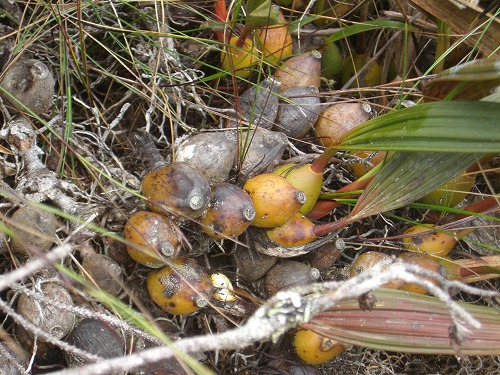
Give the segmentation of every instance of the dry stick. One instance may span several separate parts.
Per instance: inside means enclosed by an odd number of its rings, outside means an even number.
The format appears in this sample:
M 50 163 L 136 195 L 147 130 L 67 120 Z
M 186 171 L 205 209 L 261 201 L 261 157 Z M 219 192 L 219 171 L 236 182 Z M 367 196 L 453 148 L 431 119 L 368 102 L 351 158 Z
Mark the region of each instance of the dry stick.
M 231 350 L 242 349 L 252 345 L 257 341 L 275 340 L 288 330 L 308 321 L 316 314 L 334 306 L 340 300 L 357 298 L 394 279 L 399 279 L 409 283 L 415 283 L 425 287 L 446 305 L 459 333 L 466 334 L 468 329 L 481 327 L 480 323 L 459 304 L 451 299 L 446 290 L 452 285 L 484 297 L 498 297 L 499 293 L 486 291 L 457 283 L 451 282 L 439 275 L 425 270 L 417 266 L 403 263 L 396 263 L 383 270 L 387 263 L 383 262 L 372 269 L 344 282 L 329 282 L 302 286 L 279 292 L 253 314 L 245 324 L 238 328 L 220 333 L 187 338 L 179 340 L 169 347 L 159 347 L 81 367 L 52 373 L 55 375 L 92 375 L 105 374 L 128 370 L 173 357 L 175 352 L 196 353 L 212 350 Z M 421 277 L 433 277 L 444 287 L 435 285 Z M 464 327 L 467 323 L 470 327 Z

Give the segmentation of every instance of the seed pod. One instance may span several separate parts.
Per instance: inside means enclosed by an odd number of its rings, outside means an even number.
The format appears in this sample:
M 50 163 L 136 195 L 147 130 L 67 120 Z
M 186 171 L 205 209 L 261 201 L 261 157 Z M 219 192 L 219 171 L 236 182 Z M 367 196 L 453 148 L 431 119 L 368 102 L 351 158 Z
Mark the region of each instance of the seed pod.
M 315 132 L 319 143 L 326 147 L 340 143 L 346 133 L 365 122 L 370 118 L 371 108 L 368 104 L 354 103 L 336 103 L 338 104 L 333 104 L 322 111 L 315 126 Z
M 22 293 L 19 298 L 17 309 L 22 316 L 32 323 L 56 338 L 60 339 L 66 336 L 73 328 L 75 321 L 75 315 L 71 312 L 57 308 L 54 304 L 41 301 L 26 294 Z M 40 290 L 35 293 L 57 303 L 63 305 L 69 305 L 73 306 L 73 302 L 70 295 L 66 289 L 59 285 L 54 283 L 43 283 Z
M 306 197 L 304 193 L 294 187 L 284 178 L 275 174 L 268 173 L 256 176 L 246 181 L 243 188 L 251 197 L 254 204 L 256 215 L 251 224 L 258 227 L 272 228 L 283 224 L 296 214 L 306 201 Z
M 475 181 L 475 174 L 461 174 L 442 185 L 437 189 L 429 193 L 420 199 L 421 202 L 432 205 L 438 205 L 444 207 L 454 207 L 460 203 L 471 191 Z
M 240 148 L 243 152 L 243 159 L 240 168 L 240 175 L 249 178 L 270 170 L 274 168 L 288 146 L 288 138 L 282 133 L 261 128 L 257 128 L 242 134 L 240 141 Z
M 196 218 L 201 216 L 205 211 L 210 199 L 210 185 L 205 175 L 197 168 L 189 164 L 181 162 L 176 162 L 148 173 L 144 178 L 142 182 L 142 192 L 149 201 L 148 204 L 153 211 L 162 213 L 166 211 L 178 216 L 182 219 L 187 218 Z
M 365 162 L 355 162 L 348 164 L 347 169 L 351 172 L 354 177 L 358 179 L 360 178 L 384 160 L 387 153 L 385 152 L 374 152 L 360 151 L 353 154 L 359 157 L 365 159 Z
M 49 68 L 41 61 L 30 59 L 25 60 L 19 60 L 13 63 L 6 72 L 0 82 L 0 86 L 17 100 L 17 102 L 13 100 L 4 94 L 1 95 L 14 105 L 18 110 L 23 110 L 23 106 L 26 107 L 36 114 L 39 115 L 46 111 L 51 106 L 54 93 L 54 88 L 55 82 Z
M 307 87 L 301 86 L 290 88 L 282 92 L 282 97 L 275 127 L 290 137 L 299 138 L 303 137 L 311 130 L 318 119 L 321 108 L 320 98 L 316 95 L 320 92 L 316 87 L 312 86 Z
M 201 227 L 203 231 L 212 237 L 220 239 L 237 237 L 247 229 L 255 217 L 256 212 L 251 197 L 243 190 L 235 185 L 227 183 L 220 183 L 212 187 L 212 193 L 209 207 L 206 213 L 200 220 Z
M 277 257 L 264 254 L 256 251 L 251 247 L 238 246 L 231 254 L 231 260 L 236 266 L 236 274 L 248 282 L 256 281 L 265 275 L 269 269 L 275 265 L 277 261 Z
M 174 258 L 178 256 L 181 249 L 181 244 L 180 229 L 169 219 L 165 216 L 155 212 L 139 211 L 131 215 L 125 226 L 124 237 L 128 242 L 127 247 L 127 251 L 132 258 L 139 263 L 152 268 L 159 268 L 165 265 L 165 258 Z
M 208 301 L 213 292 L 213 287 L 209 276 L 195 261 L 185 258 L 178 258 L 172 261 L 172 266 L 167 266 L 149 275 L 147 279 L 147 288 L 152 300 L 168 313 L 179 315 L 185 315 L 194 312 L 207 305 Z
M 214 293 L 213 291 L 212 297 L 216 300 L 224 302 L 231 302 L 236 300 L 237 298 L 233 291 L 233 287 L 231 282 L 227 276 L 221 272 L 217 272 L 210 275 L 210 278 L 214 288 Z
M 390 260 L 391 256 L 385 253 L 380 252 L 376 251 L 368 251 L 358 255 L 351 265 L 350 270 L 350 277 L 354 277 L 370 269 L 380 262 Z M 402 284 L 402 282 L 398 280 L 394 280 L 389 282 L 382 285 L 381 287 L 385 288 L 394 289 L 398 289 Z M 388 263 L 383 269 L 387 269 L 390 263 Z
M 319 89 L 321 84 L 321 60 L 322 56 L 320 52 L 316 50 L 313 50 L 293 57 L 284 62 L 275 72 L 274 77 L 281 82 L 281 90 L 284 91 L 293 87 L 302 86 L 308 87 L 313 86 Z
M 21 207 L 13 214 L 10 220 L 11 228 L 14 233 L 11 243 L 11 246 L 14 252 L 20 255 L 27 256 L 32 255 L 33 251 L 38 252 L 44 252 L 48 251 L 57 238 L 56 233 L 59 223 L 55 215 L 50 212 L 30 207 Z
M 433 225 L 415 225 L 406 230 L 403 235 L 411 235 L 413 236 L 403 238 L 403 243 L 406 249 L 413 251 L 444 257 L 451 251 L 457 242 L 457 238 L 456 238 L 450 234 L 443 232 L 432 232 Z M 415 236 L 420 233 L 421 233 L 432 231 L 424 235 Z
M 239 105 L 240 115 L 243 120 L 256 127 L 267 129 L 272 129 L 278 113 L 278 106 L 279 98 L 277 94 L 280 88 L 280 82 L 271 77 L 263 80 L 257 85 L 253 85 L 248 89 L 242 93 L 239 99 L 240 107 Z
M 237 134 L 232 131 L 224 131 L 220 132 L 205 132 L 190 136 L 183 140 L 177 148 L 175 155 L 175 162 L 186 162 L 195 166 L 202 171 L 211 183 L 218 183 L 226 180 L 235 164 L 238 146 L 237 141 Z
M 264 280 L 264 288 L 267 295 L 271 296 L 275 294 L 280 290 L 296 285 L 305 285 L 316 281 L 320 276 L 320 271 L 305 264 L 297 261 L 288 260 L 284 260 L 278 263 L 268 271 Z
M 109 257 L 102 254 L 94 253 L 86 256 L 82 263 L 82 267 L 85 271 L 84 276 L 89 277 L 91 282 L 95 283 L 98 288 L 112 295 L 116 295 L 120 292 L 123 281 L 122 273 L 120 265 L 115 261 Z
M 287 26 L 286 21 L 278 5 L 272 4 L 273 9 L 278 15 L 281 23 L 276 25 L 272 25 L 256 30 L 257 36 L 260 42 L 260 47 L 263 52 L 264 59 L 273 65 L 277 65 L 280 61 L 292 55 L 293 51 L 292 38 Z
M 257 53 L 252 39 L 246 37 L 241 46 L 237 46 L 239 39 L 238 35 L 231 37 L 228 45 L 223 48 L 221 55 L 221 59 L 222 69 L 241 78 L 245 78 L 250 75 L 252 66 L 258 61 Z
M 267 234 L 270 240 L 275 242 L 282 246 L 289 247 L 295 247 L 311 243 L 317 238 L 314 232 L 315 224 L 305 217 L 300 213 L 296 213 L 292 218 L 283 224 L 266 231 Z
M 116 331 L 107 324 L 101 321 L 90 318 L 85 318 L 80 322 L 66 339 L 67 343 L 80 349 L 105 359 L 123 356 L 125 353 L 125 345 L 123 339 L 118 335 Z M 92 363 L 91 361 L 71 353 L 66 353 L 66 359 L 70 367 L 76 367 Z
M 421 253 L 411 252 L 405 252 L 398 255 L 398 260 L 406 263 L 413 264 L 425 269 L 436 273 L 446 277 L 446 269 L 435 260 L 429 256 Z M 415 293 L 422 294 L 427 293 L 427 289 L 421 285 L 410 283 L 404 283 L 399 289 Z M 425 278 L 424 279 L 436 284 L 437 282 L 434 278 Z
M 307 329 L 299 328 L 294 337 L 294 346 L 296 354 L 305 362 L 309 364 L 321 364 L 332 359 L 347 349 L 345 345 L 335 340 L 327 338 L 318 334 L 315 332 Z

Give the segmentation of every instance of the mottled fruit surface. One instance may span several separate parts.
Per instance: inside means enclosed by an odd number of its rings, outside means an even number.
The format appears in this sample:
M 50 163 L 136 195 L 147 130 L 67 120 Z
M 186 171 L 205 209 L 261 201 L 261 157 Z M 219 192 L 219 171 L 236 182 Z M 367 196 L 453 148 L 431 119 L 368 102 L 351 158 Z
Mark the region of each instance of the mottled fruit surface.
M 344 351 L 346 347 L 337 341 L 327 338 L 318 334 L 313 331 L 305 329 L 299 329 L 295 335 L 294 340 L 294 347 L 297 355 L 305 362 L 309 364 L 320 364 L 332 359 Z

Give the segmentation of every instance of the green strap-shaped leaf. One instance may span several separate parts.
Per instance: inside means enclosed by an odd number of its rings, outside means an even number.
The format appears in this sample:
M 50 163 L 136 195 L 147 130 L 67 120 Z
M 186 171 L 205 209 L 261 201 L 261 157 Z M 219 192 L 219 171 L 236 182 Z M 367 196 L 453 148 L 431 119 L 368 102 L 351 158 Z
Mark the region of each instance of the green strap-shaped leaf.
M 349 215 L 350 222 L 404 206 L 419 199 L 451 179 L 474 163 L 481 156 L 476 154 L 469 154 L 438 152 L 394 152 L 386 159 L 380 171 L 367 186 L 353 210 Z
M 337 149 L 376 151 L 381 150 L 416 151 L 427 151 L 457 153 L 495 153 L 500 152 L 500 103 L 481 101 L 451 101 L 449 102 L 436 102 L 417 105 L 413 107 L 397 110 L 373 119 L 347 133 Z

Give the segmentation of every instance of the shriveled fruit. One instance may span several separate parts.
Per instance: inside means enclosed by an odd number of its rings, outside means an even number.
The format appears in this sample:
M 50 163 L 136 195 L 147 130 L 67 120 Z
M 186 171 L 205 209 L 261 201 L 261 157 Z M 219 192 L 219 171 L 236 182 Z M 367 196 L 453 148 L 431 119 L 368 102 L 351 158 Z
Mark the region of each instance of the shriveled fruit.
M 3 97 L 12 102 L 15 107 L 21 110 L 26 107 L 36 114 L 39 115 L 46 111 L 52 103 L 55 82 L 49 68 L 41 61 L 30 59 L 15 61 L 5 73 L 0 83 L 3 89 L 12 95 L 16 100 L 9 98 L 6 94 L 2 94 Z
M 130 216 L 125 226 L 124 232 L 124 236 L 127 241 L 127 250 L 131 258 L 138 262 L 148 267 L 155 268 L 163 267 L 166 263 L 165 258 L 173 258 L 177 257 L 181 249 L 181 239 L 179 229 L 170 219 L 165 216 L 155 212 L 143 211 L 138 211 Z
M 241 45 L 237 45 L 240 38 L 238 36 L 234 36 L 229 39 L 229 44 L 222 49 L 221 57 L 222 69 L 241 78 L 246 78 L 250 75 L 252 66 L 258 61 L 257 52 L 255 48 L 253 40 L 249 38 L 246 38 Z
M 363 66 L 367 64 L 371 57 L 363 54 L 355 54 L 352 56 L 347 56 L 342 66 L 341 75 L 341 82 L 344 86 Z M 382 80 L 382 67 L 376 60 L 368 69 L 358 76 L 356 80 L 349 87 L 359 86 L 370 87 L 380 85 Z
M 290 220 L 279 226 L 266 231 L 269 239 L 285 247 L 292 247 L 304 245 L 312 242 L 317 238 L 314 232 L 314 224 L 300 213 L 296 213 Z
M 271 296 L 275 294 L 280 290 L 296 285 L 305 285 L 316 281 L 320 276 L 320 271 L 304 263 L 291 260 L 283 260 L 270 269 L 267 273 L 264 280 L 264 287 L 267 295 Z
M 377 165 L 381 163 L 384 160 L 387 153 L 382 151 L 376 152 L 360 151 L 353 154 L 364 159 L 364 162 L 354 162 L 349 164 L 348 168 L 354 177 L 358 179 L 363 176 Z
M 296 354 L 305 362 L 309 364 L 321 364 L 332 359 L 347 349 L 343 344 L 335 340 L 324 337 L 311 330 L 299 328 L 295 334 L 294 339 L 294 346 Z
M 430 225 L 416 225 L 409 228 L 405 231 L 403 235 L 409 235 L 403 238 L 403 243 L 406 249 L 437 256 L 442 257 L 446 256 L 454 247 L 457 241 L 456 237 L 443 231 L 438 232 L 433 230 L 433 225 L 429 224 Z M 430 233 L 419 235 L 419 233 L 424 233 L 428 232 Z
M 454 207 L 465 199 L 466 196 L 470 193 L 475 181 L 475 174 L 465 174 L 465 173 L 457 176 L 441 186 L 437 189 L 429 193 L 420 199 L 420 201 L 426 204 L 442 206 L 443 207 Z
M 304 136 L 311 130 L 318 119 L 321 108 L 321 102 L 318 95 L 319 91 L 315 86 L 296 86 L 288 89 L 282 92 L 282 96 L 280 104 L 275 128 L 283 132 L 289 137 L 300 138 Z
M 171 314 L 180 315 L 185 315 L 194 312 L 207 305 L 209 299 L 213 292 L 213 286 L 209 276 L 195 261 L 185 258 L 178 258 L 172 261 L 171 266 L 167 266 L 149 275 L 147 279 L 147 289 L 153 301 L 165 311 Z
M 203 231 L 212 237 L 221 239 L 236 237 L 243 233 L 252 222 L 256 214 L 252 199 L 248 193 L 235 185 L 227 183 L 221 183 L 213 186 L 211 198 L 209 207 L 206 213 L 200 220 Z
M 195 166 L 202 171 L 211 183 L 218 183 L 226 180 L 235 164 L 238 146 L 236 132 L 229 130 L 218 132 L 205 132 L 193 135 L 186 138 L 178 145 L 175 155 L 175 162 L 186 162 Z
M 196 218 L 201 216 L 205 211 L 210 199 L 210 185 L 206 176 L 197 168 L 187 163 L 181 162 L 175 162 L 169 165 L 150 172 L 143 178 L 142 185 L 142 192 L 149 201 L 148 204 L 153 211 L 162 213 L 167 212 L 179 216 L 180 219 L 187 218 Z
M 279 7 L 273 4 L 280 21 L 280 24 L 272 25 L 256 30 L 257 36 L 260 42 L 260 46 L 265 60 L 272 64 L 277 65 L 280 61 L 288 57 L 293 54 L 292 37 L 287 26 L 286 21 Z
M 309 163 L 302 165 L 292 164 L 285 164 L 274 171 L 274 173 L 283 177 L 291 184 L 298 189 L 304 192 L 306 196 L 306 201 L 300 209 L 299 212 L 305 215 L 313 208 L 318 198 L 322 188 L 323 178 L 323 174 L 316 172 L 311 168 L 311 164 Z
M 319 143 L 325 146 L 331 146 L 340 143 L 346 133 L 365 122 L 370 118 L 371 108 L 369 105 L 361 103 L 346 103 L 336 103 L 331 105 L 321 112 L 318 120 L 315 125 L 315 133 Z
M 411 252 L 405 252 L 398 255 L 398 260 L 411 264 L 416 265 L 426 270 L 434 272 L 446 278 L 446 269 L 441 265 L 434 259 L 427 255 L 421 253 Z M 415 293 L 422 294 L 427 293 L 427 289 L 419 284 L 413 283 L 404 283 L 399 289 Z M 426 280 L 436 285 L 436 280 L 432 278 L 423 278 Z
M 123 278 L 120 265 L 111 258 L 103 254 L 95 253 L 86 256 L 82 262 L 83 274 L 84 276 L 89 278 L 92 283 L 95 283 L 98 288 L 112 295 L 118 295 L 121 289 L 122 280 Z
M 297 213 L 306 201 L 306 195 L 301 190 L 297 189 L 284 178 L 276 174 L 266 173 L 254 177 L 246 181 L 243 188 L 251 197 L 254 204 L 256 215 L 251 224 L 258 227 L 270 228 L 282 225 Z
M 302 86 L 308 87 L 313 86 L 319 89 L 321 82 L 321 60 L 322 56 L 320 52 L 316 50 L 303 53 L 293 57 L 284 62 L 275 72 L 274 77 L 281 82 L 281 90 L 284 91 L 293 87 Z
M 15 211 L 10 220 L 10 225 L 13 235 L 11 242 L 11 246 L 14 252 L 19 255 L 28 256 L 38 252 L 45 252 L 49 250 L 52 245 L 57 239 L 56 232 L 59 226 L 56 216 L 51 212 L 26 206 L 22 207 Z

